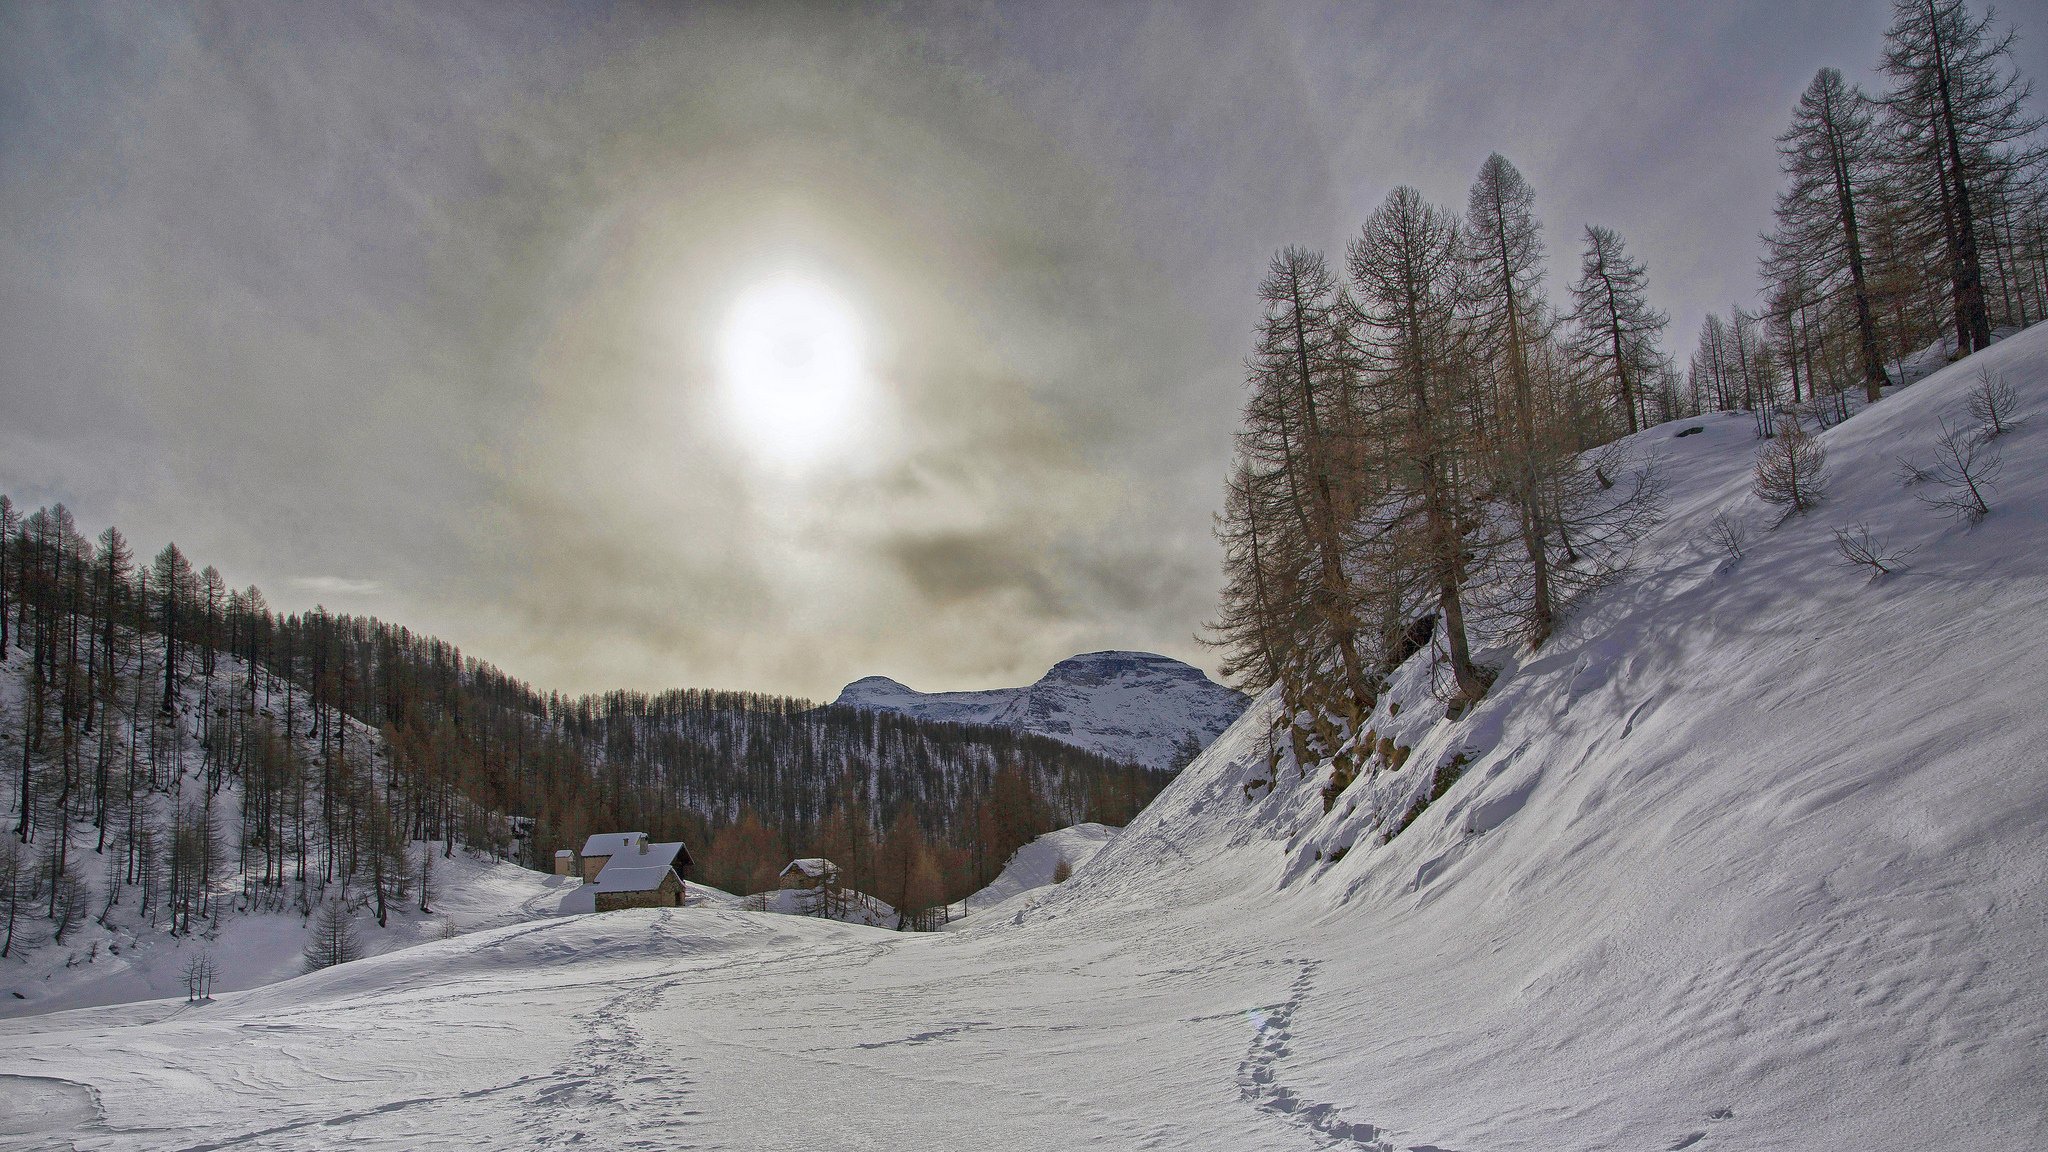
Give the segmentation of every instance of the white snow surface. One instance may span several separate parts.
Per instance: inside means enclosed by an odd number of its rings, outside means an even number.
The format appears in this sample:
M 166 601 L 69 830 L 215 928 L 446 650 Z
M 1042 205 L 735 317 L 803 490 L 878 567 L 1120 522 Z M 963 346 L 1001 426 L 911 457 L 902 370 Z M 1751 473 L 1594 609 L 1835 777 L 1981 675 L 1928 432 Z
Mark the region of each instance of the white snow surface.
M 1047 832 L 1017 850 L 991 884 L 965 899 L 965 911 L 974 914 L 985 912 L 1028 892 L 1037 891 L 1052 885 L 1059 862 L 1064 858 L 1071 871 L 1077 871 L 1119 834 L 1119 829 L 1090 821 Z
M 907 714 L 937 721 L 1016 728 L 1056 739 L 1121 761 L 1161 769 L 1176 768 L 1181 745 L 1191 738 L 1197 748 L 1207 745 L 1244 712 L 1249 700 L 1240 692 L 1209 680 L 1199 669 L 1168 657 L 1142 652 L 1109 651 L 1079 655 L 1059 662 L 1034 684 L 1016 689 L 923 693 L 883 676 L 868 677 L 846 685 L 834 704 Z
M 81 1148 L 494 1148 L 582 1143 L 609 1148 L 1257 1149 L 1496 1150 L 2022 1150 L 2048 1140 L 2048 420 L 2048 325 L 1938 372 L 1824 434 L 1835 485 L 1820 509 L 1775 527 L 1748 490 L 1749 419 L 1725 415 L 1647 430 L 1635 438 L 1665 469 L 1670 517 L 1639 546 L 1635 572 L 1586 603 L 1539 653 L 1508 659 L 1490 697 L 1453 724 L 1426 693 L 1420 659 L 1400 674 L 1374 726 L 1413 750 L 1402 770 L 1363 778 L 1323 811 L 1324 769 L 1283 762 L 1265 788 L 1270 700 L 1257 704 L 1096 857 L 1012 915 L 974 917 L 954 932 L 895 933 L 805 918 L 694 908 L 551 919 L 417 946 L 192 1007 L 163 1001 L 0 1021 L 0 1140 Z M 2009 372 L 2031 422 L 2002 439 L 2006 470 L 1988 519 L 1963 526 L 1937 516 L 1896 476 L 1894 456 L 1927 457 L 1939 417 L 1958 418 L 1977 367 Z M 1829 529 L 1859 520 L 1915 553 L 1908 571 L 1873 582 L 1835 560 Z M 1459 751 L 1471 758 L 1463 777 L 1392 842 L 1379 843 L 1384 817 Z M 1731 563 L 1706 544 L 1706 524 L 1722 510 L 1756 525 L 1745 558 Z

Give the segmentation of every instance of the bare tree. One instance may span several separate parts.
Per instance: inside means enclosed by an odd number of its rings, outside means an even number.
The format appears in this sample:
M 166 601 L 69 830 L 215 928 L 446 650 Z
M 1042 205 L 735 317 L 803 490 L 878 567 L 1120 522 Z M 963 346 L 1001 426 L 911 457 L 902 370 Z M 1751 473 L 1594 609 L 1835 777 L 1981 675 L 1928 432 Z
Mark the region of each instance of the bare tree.
M 1824 497 L 1827 481 L 1825 451 L 1816 438 L 1809 434 L 1796 416 L 1784 420 L 1777 436 L 1759 449 L 1753 471 L 1753 491 L 1762 500 L 1785 509 L 1786 517 L 1810 510 Z
M 1847 292 L 1852 310 L 1858 365 L 1867 400 L 1875 403 L 1886 380 L 1867 280 L 1859 216 L 1878 150 L 1869 103 L 1861 93 L 1845 84 L 1839 70 L 1823 67 L 1800 98 L 1790 128 L 1777 140 L 1788 185 L 1778 199 L 1772 260 L 1766 261 L 1766 274 L 1780 280 L 1803 275 L 1820 284 L 1838 284 Z
M 1980 370 L 1977 375 L 1977 383 L 1970 396 L 1968 410 L 1981 426 L 1982 437 L 1987 439 L 2002 435 L 2018 426 L 2020 422 L 2016 417 L 2019 401 L 2017 392 L 2011 381 L 2002 374 L 1995 375 L 1987 370 Z
M 1833 536 L 1837 551 L 1845 563 L 1869 569 L 1874 577 L 1891 574 L 1901 569 L 1904 561 L 1912 552 L 1894 549 L 1873 533 L 1867 524 L 1859 523 L 1833 530 Z
M 1382 521 L 1398 544 L 1389 554 L 1420 573 L 1436 599 L 1440 625 L 1438 630 L 1456 687 L 1455 710 L 1486 695 L 1493 675 L 1474 662 L 1470 652 L 1463 590 L 1477 514 L 1479 469 L 1473 466 L 1478 398 L 1460 310 L 1462 295 L 1460 224 L 1455 216 L 1427 203 L 1415 188 L 1395 188 L 1349 247 L 1349 262 L 1360 312 L 1361 334 L 1375 361 L 1370 378 L 1389 428 L 1387 466 L 1397 500 Z
M 1733 561 L 1743 558 L 1750 531 L 1745 523 L 1725 512 L 1718 512 L 1708 526 L 1707 537 L 1710 544 Z
M 1893 168 L 1907 192 L 1899 201 L 1915 210 L 1923 237 L 1938 238 L 1947 262 L 1957 355 L 1988 348 L 1992 336 L 1981 253 L 1990 205 L 2000 186 L 2028 169 L 2043 153 L 2037 134 L 2045 121 L 2025 111 L 2031 88 L 2011 67 L 2013 32 L 1995 33 L 1990 15 L 1975 17 L 1961 0 L 1894 0 L 1894 18 L 1887 34 L 1882 66 L 1894 84 L 1883 100 L 1888 116 Z
M 1939 495 L 1921 495 L 1923 502 L 1960 519 L 1973 522 L 1982 519 L 1991 510 L 1985 495 L 1993 487 L 2001 462 L 1995 444 L 1971 431 L 1951 426 L 1944 419 L 1935 448 L 1935 464 L 1929 471 L 1933 480 L 1943 487 Z
M 1587 225 L 1579 279 L 1571 286 L 1576 332 L 1571 346 L 1575 357 L 1595 375 L 1611 382 L 1626 431 L 1636 433 L 1646 420 L 1642 414 L 1651 388 L 1659 382 L 1666 363 L 1656 344 L 1670 318 L 1647 302 L 1647 269 L 1627 254 L 1621 236 L 1607 228 Z
M 313 930 L 304 954 L 308 972 L 356 960 L 360 955 L 360 945 L 354 928 L 352 911 L 340 895 L 322 901 L 314 918 Z

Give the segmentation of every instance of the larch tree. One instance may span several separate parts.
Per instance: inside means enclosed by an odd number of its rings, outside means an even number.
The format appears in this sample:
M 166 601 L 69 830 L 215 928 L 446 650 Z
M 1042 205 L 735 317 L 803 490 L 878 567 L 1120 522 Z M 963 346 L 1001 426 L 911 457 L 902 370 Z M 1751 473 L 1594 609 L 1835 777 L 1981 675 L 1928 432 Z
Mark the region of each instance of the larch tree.
M 1322 255 L 1292 246 L 1275 256 L 1258 291 L 1266 311 L 1249 367 L 1252 394 L 1247 406 L 1247 437 L 1241 440 L 1241 452 L 1249 448 L 1252 458 L 1271 462 L 1307 569 L 1302 582 L 1325 644 L 1316 646 L 1331 659 L 1342 678 L 1344 707 L 1354 721 L 1371 711 L 1378 694 L 1367 672 L 1346 564 L 1347 538 L 1359 494 L 1353 469 L 1357 362 L 1347 328 L 1350 310 Z
M 1870 101 L 1845 83 L 1838 69 L 1822 68 L 1799 98 L 1790 127 L 1777 139 L 1786 186 L 1777 199 L 1773 259 L 1766 261 L 1766 275 L 1782 280 L 1796 275 L 1817 285 L 1838 284 L 1847 295 L 1854 327 L 1860 373 L 1867 400 L 1876 403 L 1886 379 L 1869 288 L 1859 216 L 1879 153 Z
M 1891 141 L 1891 163 L 1911 190 L 1932 194 L 1903 199 L 1919 205 L 1924 236 L 1938 239 L 1946 259 L 1957 355 L 1981 350 L 1991 343 L 1991 322 L 1984 285 L 1985 211 L 2004 185 L 2041 158 L 2042 146 L 2036 135 L 2045 122 L 2026 108 L 2031 86 L 2010 66 L 2015 33 L 1994 31 L 1991 15 L 1974 16 L 1962 0 L 1895 0 L 1892 22 L 1886 33 L 1882 67 L 1893 83 L 1883 99 Z
M 1390 193 L 1349 246 L 1348 259 L 1360 321 L 1359 340 L 1373 358 L 1367 378 L 1390 429 L 1387 462 L 1396 504 L 1380 513 L 1386 535 L 1400 543 L 1386 554 L 1393 565 L 1414 567 L 1433 598 L 1458 699 L 1465 704 L 1483 697 L 1492 680 L 1471 658 L 1463 596 L 1469 535 L 1476 527 L 1474 486 L 1480 471 L 1472 457 L 1477 396 L 1460 308 L 1464 290 L 1461 225 L 1456 216 L 1426 202 L 1417 190 L 1403 185 Z
M 1570 346 L 1576 360 L 1592 374 L 1612 386 L 1616 407 L 1629 434 L 1641 430 L 1647 390 L 1658 380 L 1666 364 L 1657 344 L 1670 318 L 1648 302 L 1646 267 L 1627 253 L 1621 235 L 1595 224 L 1585 228 L 1579 278 L 1571 285 L 1574 329 Z
M 1539 405 L 1531 362 L 1534 348 L 1548 339 L 1542 287 L 1544 254 L 1534 210 L 1534 190 L 1504 156 L 1493 152 L 1484 163 L 1469 193 L 1464 254 L 1470 279 L 1464 303 L 1469 311 L 1475 365 L 1492 376 L 1504 434 L 1493 438 L 1500 487 L 1514 508 L 1529 574 L 1529 592 L 1524 624 L 1530 645 L 1540 647 L 1554 629 L 1556 612 L 1548 554 L 1552 532 L 1544 499 L 1548 478 L 1567 457 Z

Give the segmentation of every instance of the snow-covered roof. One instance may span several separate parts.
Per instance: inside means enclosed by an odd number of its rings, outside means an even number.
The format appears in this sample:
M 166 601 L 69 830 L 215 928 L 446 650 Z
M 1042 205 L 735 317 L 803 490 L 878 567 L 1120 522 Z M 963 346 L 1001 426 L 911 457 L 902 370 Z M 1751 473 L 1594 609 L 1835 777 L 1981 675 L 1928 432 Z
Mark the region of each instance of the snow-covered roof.
M 639 892 L 652 891 L 660 888 L 667 877 L 673 874 L 673 869 L 667 864 L 648 866 L 623 864 L 625 857 L 620 857 L 621 864 L 608 864 L 599 874 L 593 889 L 599 893 Z
M 646 833 L 642 832 L 592 834 L 586 841 L 581 854 L 586 857 L 615 855 L 634 848 L 637 842 L 646 840 Z
M 827 858 L 802 858 L 794 860 L 781 871 L 780 876 L 787 876 L 794 872 L 810 878 L 817 878 L 830 874 L 837 874 L 840 868 Z
M 573 850 L 567 849 L 560 849 L 554 854 L 555 858 L 559 859 L 567 857 L 572 859 L 576 854 Z
M 614 870 L 636 870 L 648 868 L 662 869 L 691 864 L 693 861 L 682 842 L 650 843 L 643 839 L 612 855 L 600 871 L 597 879 L 601 882 L 606 875 Z

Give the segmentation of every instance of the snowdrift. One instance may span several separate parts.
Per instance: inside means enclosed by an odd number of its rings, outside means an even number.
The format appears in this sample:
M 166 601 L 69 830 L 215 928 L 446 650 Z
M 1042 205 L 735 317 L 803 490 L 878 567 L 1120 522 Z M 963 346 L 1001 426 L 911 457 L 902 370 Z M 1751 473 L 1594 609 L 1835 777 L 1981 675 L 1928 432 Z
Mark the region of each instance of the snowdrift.
M 429 944 L 190 1008 L 160 1002 L 0 1022 L 11 1131 L 88 1148 L 594 1144 L 616 1147 L 1344 1148 L 1457 1152 L 1576 1149 L 2032 1149 L 2048 1142 L 2048 619 L 2048 326 L 1929 376 L 1825 434 L 1834 487 L 1819 509 L 1781 524 L 1749 495 L 1750 422 L 1728 415 L 1650 429 L 1636 438 L 1666 476 L 1668 520 L 1640 545 L 1634 573 L 1590 600 L 1538 654 L 1507 654 L 1494 692 L 1459 722 L 1444 721 L 1420 663 L 1403 670 L 1372 726 L 1406 753 L 1398 770 L 1361 778 L 1324 805 L 1327 769 L 1266 760 L 1273 702 L 1262 699 L 1069 881 L 941 934 L 901 934 L 807 918 L 696 908 L 562 918 Z M 2006 463 L 1990 516 L 1969 525 L 1936 514 L 1900 476 L 1897 456 L 1926 460 L 1942 418 L 1958 421 L 1979 368 L 2008 374 L 2029 422 L 1998 440 Z M 1857 522 L 1912 553 L 1906 571 L 1873 581 L 1836 558 L 1831 530 Z M 1750 527 L 1740 560 L 1708 542 L 1717 513 Z

